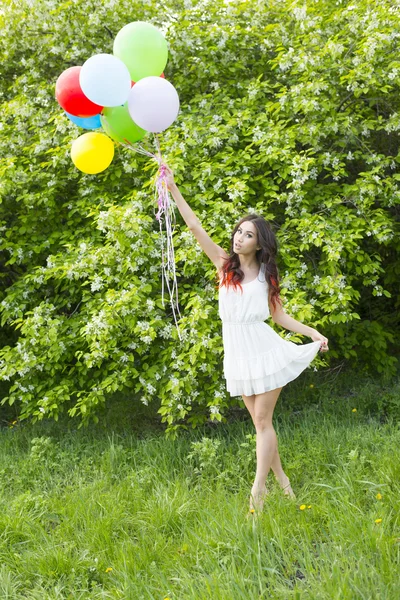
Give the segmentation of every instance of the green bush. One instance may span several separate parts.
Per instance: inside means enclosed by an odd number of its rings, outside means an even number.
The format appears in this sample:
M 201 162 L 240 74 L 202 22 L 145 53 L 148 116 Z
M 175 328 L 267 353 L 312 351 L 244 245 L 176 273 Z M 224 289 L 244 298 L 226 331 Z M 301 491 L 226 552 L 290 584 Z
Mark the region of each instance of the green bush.
M 0 234 L 2 341 L 0 376 L 7 386 L 2 403 L 17 403 L 20 419 L 58 418 L 61 411 L 80 418 L 80 424 L 98 420 L 99 409 L 115 391 L 131 392 L 136 402 L 153 403 L 166 424 L 167 435 L 175 436 L 179 429 L 221 419 L 233 401 L 226 393 L 222 370 L 222 343 L 213 266 L 202 252 L 177 211 L 174 238 L 183 341 L 179 341 L 168 302 L 161 303 L 161 243 L 152 187 L 156 164 L 120 146 L 111 167 L 99 175 L 84 175 L 75 169 L 69 157 L 70 142 L 82 132 L 68 120 L 54 99 L 55 80 L 63 70 L 99 52 L 112 52 L 113 39 L 120 28 L 131 20 L 149 20 L 164 31 L 171 48 L 165 74 L 180 94 L 181 112 L 177 121 L 161 137 L 162 149 L 183 193 L 213 239 L 227 249 L 234 222 L 250 210 L 261 214 L 275 226 L 280 246 L 279 267 L 286 311 L 299 321 L 311 324 L 330 339 L 330 353 L 315 360 L 315 368 L 343 360 L 361 369 L 390 377 L 398 366 L 394 351 L 398 333 L 398 210 L 400 195 L 398 165 L 399 98 L 398 13 L 390 0 L 351 3 L 317 0 L 311 3 L 207 0 L 163 3 L 131 1 L 17 2 L 7 0 L 0 16 L 2 78 L 0 82 L 1 101 Z M 276 329 L 294 342 L 305 341 L 302 336 Z M 143 142 L 152 151 L 152 139 Z

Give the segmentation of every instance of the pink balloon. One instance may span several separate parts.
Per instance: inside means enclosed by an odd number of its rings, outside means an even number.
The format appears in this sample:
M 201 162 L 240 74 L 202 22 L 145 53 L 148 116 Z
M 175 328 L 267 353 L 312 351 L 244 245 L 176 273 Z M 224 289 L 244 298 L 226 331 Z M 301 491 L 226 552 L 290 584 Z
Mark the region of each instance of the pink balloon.
M 141 128 L 151 132 L 156 133 L 163 131 L 171 125 L 178 116 L 180 103 L 178 94 L 174 86 L 167 80 L 163 78 L 155 76 L 141 78 L 131 89 L 128 98 L 128 110 L 133 121 Z

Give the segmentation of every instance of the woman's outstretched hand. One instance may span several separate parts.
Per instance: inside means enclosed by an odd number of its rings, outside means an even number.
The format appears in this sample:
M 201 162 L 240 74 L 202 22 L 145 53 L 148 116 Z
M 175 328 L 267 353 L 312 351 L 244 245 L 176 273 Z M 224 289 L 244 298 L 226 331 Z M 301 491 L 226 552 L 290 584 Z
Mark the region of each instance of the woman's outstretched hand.
M 173 172 L 170 167 L 169 167 L 165 164 L 164 163 L 165 171 L 165 178 L 167 185 L 167 186 L 170 191 L 172 187 L 176 185 Z
M 313 341 L 321 341 L 321 345 L 320 350 L 321 352 L 325 352 L 329 350 L 328 343 L 328 338 L 327 338 L 314 329 L 312 334 L 310 336 Z

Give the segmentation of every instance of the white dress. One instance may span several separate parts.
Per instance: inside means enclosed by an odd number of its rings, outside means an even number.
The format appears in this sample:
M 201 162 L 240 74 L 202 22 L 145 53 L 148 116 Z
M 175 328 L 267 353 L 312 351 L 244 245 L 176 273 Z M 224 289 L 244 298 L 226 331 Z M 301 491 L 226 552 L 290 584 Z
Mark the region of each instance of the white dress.
M 268 284 L 265 278 L 265 266 L 262 264 L 257 278 L 250 282 L 242 284 L 243 290 L 223 287 L 219 287 L 219 315 L 222 321 L 222 332 L 224 351 L 223 365 L 227 391 L 233 396 L 260 394 L 283 386 L 297 377 L 313 361 L 321 346 L 320 341 L 299 345 L 284 339 L 273 330 L 265 321 L 270 315 L 268 301 Z

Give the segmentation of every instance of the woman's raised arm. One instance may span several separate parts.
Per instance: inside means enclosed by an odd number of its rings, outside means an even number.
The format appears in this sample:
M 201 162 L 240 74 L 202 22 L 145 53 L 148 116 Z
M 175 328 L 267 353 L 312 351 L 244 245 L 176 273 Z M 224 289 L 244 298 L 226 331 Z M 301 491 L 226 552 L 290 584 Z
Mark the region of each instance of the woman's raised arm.
M 182 216 L 188 227 L 199 243 L 202 249 L 209 258 L 219 270 L 222 266 L 224 261 L 222 261 L 230 256 L 219 246 L 214 242 L 203 228 L 198 218 L 184 199 L 175 183 L 173 174 L 170 168 L 166 166 L 166 178 L 168 187 Z

